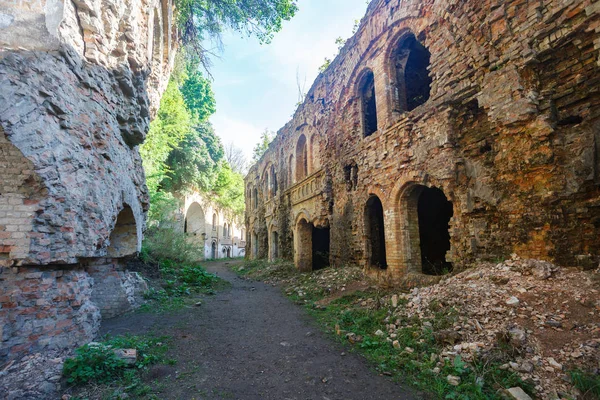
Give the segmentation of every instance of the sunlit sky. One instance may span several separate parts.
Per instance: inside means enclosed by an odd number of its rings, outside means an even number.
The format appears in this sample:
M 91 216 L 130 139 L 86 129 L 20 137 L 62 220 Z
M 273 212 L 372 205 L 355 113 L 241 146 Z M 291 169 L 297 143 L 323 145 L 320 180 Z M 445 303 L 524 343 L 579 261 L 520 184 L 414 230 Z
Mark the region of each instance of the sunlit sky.
M 224 144 L 233 143 L 244 151 L 249 160 L 253 149 L 265 128 L 275 132 L 290 120 L 298 101 L 298 82 L 308 91 L 318 74 L 318 68 L 323 64 L 325 57 L 332 58 L 337 52 L 336 37 L 351 37 L 354 21 L 363 17 L 367 7 L 367 0 L 298 0 L 299 11 L 291 21 L 284 23 L 283 30 L 276 35 L 271 44 L 261 45 L 256 38 L 247 38 L 238 33 L 227 33 L 222 36 L 223 48 L 213 60 L 211 72 L 214 79 L 213 86 L 217 103 L 217 112 L 211 119 L 217 133 L 221 137 Z

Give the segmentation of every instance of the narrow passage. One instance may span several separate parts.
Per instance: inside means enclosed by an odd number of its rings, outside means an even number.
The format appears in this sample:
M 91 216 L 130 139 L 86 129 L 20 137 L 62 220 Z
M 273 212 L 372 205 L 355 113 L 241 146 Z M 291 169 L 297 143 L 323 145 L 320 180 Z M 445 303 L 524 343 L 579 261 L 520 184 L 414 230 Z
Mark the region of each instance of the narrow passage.
M 188 308 L 170 315 L 135 314 L 105 321 L 102 333 L 121 334 L 133 334 L 152 333 L 173 337 L 170 355 L 178 361 L 173 367 L 160 366 L 150 372 L 164 384 L 160 397 L 166 399 L 238 399 L 317 400 L 415 399 L 421 398 L 386 377 L 379 376 L 364 359 L 328 338 L 302 308 L 293 304 L 278 289 L 262 283 L 247 281 L 237 277 L 222 261 L 206 264 L 207 269 L 231 283 L 232 287 L 207 298 L 201 307 Z

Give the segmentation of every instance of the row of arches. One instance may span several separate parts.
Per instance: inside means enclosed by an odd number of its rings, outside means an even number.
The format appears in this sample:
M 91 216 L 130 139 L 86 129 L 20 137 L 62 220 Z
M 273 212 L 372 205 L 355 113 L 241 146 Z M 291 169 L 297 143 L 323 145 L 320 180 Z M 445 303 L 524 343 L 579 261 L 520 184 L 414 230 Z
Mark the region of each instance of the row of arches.
M 393 114 L 399 114 L 413 110 L 428 101 L 430 95 L 432 80 L 428 70 L 431 56 L 427 48 L 422 45 L 412 33 L 405 33 L 396 43 L 393 47 L 387 63 L 391 80 L 390 85 L 392 89 L 391 110 Z M 362 133 L 365 138 L 377 132 L 379 123 L 378 118 L 379 101 L 376 90 L 379 77 L 370 68 L 366 68 L 359 76 L 357 87 L 360 109 Z M 383 74 L 380 79 L 387 79 Z
M 370 195 L 364 206 L 364 227 L 365 261 L 367 268 L 377 270 L 387 270 L 389 266 L 388 254 L 403 253 L 404 264 L 408 267 L 408 272 L 439 276 L 451 272 L 453 268 L 452 263 L 448 261 L 447 254 L 451 250 L 450 223 L 453 216 L 453 205 L 440 188 L 414 184 L 401 195 L 399 209 L 403 211 L 396 218 L 386 217 L 386 211 L 380 198 L 374 194 Z M 299 270 L 304 271 L 318 270 L 329 265 L 330 245 L 330 228 L 328 223 L 316 225 L 301 213 L 297 219 L 293 235 L 296 265 Z M 270 244 L 270 259 L 278 258 L 277 248 Z M 269 241 L 277 244 L 278 236 L 273 234 Z M 387 232 L 388 228 L 396 232 Z
M 318 168 L 319 163 L 316 156 L 316 136 L 314 133 L 309 140 L 303 132 L 298 138 L 292 154 L 287 157 L 287 163 L 284 163 L 284 152 L 282 148 L 279 163 L 279 170 L 286 171 L 281 181 L 284 187 L 288 187 L 303 180 L 316 171 Z M 274 163 L 268 163 L 260 177 L 260 182 L 257 187 L 251 184 L 247 185 L 246 191 L 247 205 L 250 209 L 254 209 L 258 208 L 259 200 L 259 187 L 261 188 L 264 199 L 275 198 L 280 189 L 278 169 Z

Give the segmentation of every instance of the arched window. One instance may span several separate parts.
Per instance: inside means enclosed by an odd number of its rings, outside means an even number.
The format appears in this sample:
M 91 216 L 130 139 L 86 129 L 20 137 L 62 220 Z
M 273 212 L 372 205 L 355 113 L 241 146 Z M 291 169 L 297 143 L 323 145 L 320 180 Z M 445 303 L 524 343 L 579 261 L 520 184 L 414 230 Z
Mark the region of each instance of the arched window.
M 377 113 L 377 106 L 374 75 L 371 70 L 367 70 L 360 81 L 359 87 L 362 122 L 363 135 L 366 137 L 371 135 L 376 132 L 378 128 Z
M 291 186 L 294 182 L 294 176 L 293 172 L 294 164 L 294 156 L 292 155 L 290 155 L 288 162 L 288 185 L 290 185 Z
M 315 171 L 319 169 L 320 165 L 320 161 L 318 157 L 319 150 L 318 148 L 317 135 L 313 134 L 310 139 L 309 152 L 310 159 L 309 160 L 309 164 L 308 173 L 311 174 Z
M 254 188 L 253 195 L 253 207 L 254 209 L 258 208 L 258 192 L 257 188 Z
M 308 171 L 308 159 L 307 142 L 306 137 L 303 133 L 299 138 L 296 148 L 296 181 L 300 181 L 307 177 Z
M 213 214 L 212 223 L 212 230 L 215 231 L 217 230 L 217 217 L 216 213 Z
M 396 102 L 395 107 L 396 111 L 401 112 L 411 111 L 423 104 L 429 99 L 432 80 L 429 74 L 428 68 L 430 64 L 430 52 L 417 40 L 412 33 L 400 39 L 393 53 L 393 57 L 392 64 L 395 69 L 394 80 L 395 78 L 395 98 Z
M 372 195 L 369 199 L 366 205 L 365 216 L 367 240 L 367 251 L 369 266 L 383 269 L 387 268 L 385 241 L 384 218 L 383 206 L 378 196 Z
M 246 192 L 247 193 L 248 201 L 248 205 L 249 209 L 252 209 L 253 204 L 252 201 L 252 190 L 250 185 L 248 185 Z
M 271 197 L 275 197 L 276 194 L 278 190 L 277 175 L 275 171 L 275 167 L 273 164 L 270 169 L 270 173 L 271 193 Z
M 223 237 L 226 238 L 227 236 L 228 230 L 228 226 L 226 222 L 223 226 Z

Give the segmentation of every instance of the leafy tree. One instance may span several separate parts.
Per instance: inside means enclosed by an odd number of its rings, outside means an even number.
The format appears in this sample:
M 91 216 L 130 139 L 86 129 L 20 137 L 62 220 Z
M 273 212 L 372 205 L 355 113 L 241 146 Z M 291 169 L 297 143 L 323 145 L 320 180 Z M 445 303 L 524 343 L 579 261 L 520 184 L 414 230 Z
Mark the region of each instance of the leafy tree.
M 140 148 L 140 152 L 142 157 L 147 179 L 147 184 L 151 193 L 155 192 L 158 188 L 161 181 L 165 178 L 166 172 L 166 162 L 172 150 L 176 148 L 179 144 L 192 129 L 192 117 L 185 103 L 185 101 L 180 91 L 176 80 L 171 80 L 168 85 L 166 90 L 162 97 L 160 107 L 156 117 L 150 125 L 146 140 Z
M 270 144 L 275 137 L 275 133 L 266 129 L 262 133 L 259 142 L 255 146 L 253 150 L 253 161 L 255 162 L 259 161 L 267 150 Z
M 197 121 L 206 121 L 210 116 L 216 112 L 216 103 L 210 81 L 203 76 L 196 66 L 191 66 L 188 70 L 181 86 L 181 92 L 188 108 Z
M 205 52 L 202 46 L 202 42 L 208 39 L 218 37 L 227 28 L 249 35 L 254 35 L 263 43 L 269 43 L 275 33 L 281 30 L 283 21 L 288 21 L 294 16 L 298 9 L 295 0 L 177 0 L 176 4 L 178 24 L 180 28 L 183 45 L 191 49 L 203 61 Z
M 168 172 L 162 186 L 167 190 L 178 192 L 184 192 L 188 190 L 199 190 L 204 192 L 212 190 L 219 173 L 220 163 L 223 157 L 223 149 L 220 140 L 216 135 L 212 127 L 209 123 L 205 122 L 200 124 L 188 133 L 177 149 L 172 150 L 167 159 Z
M 234 172 L 226 162 L 223 162 L 213 189 L 213 192 L 216 196 L 216 202 L 224 208 L 232 210 L 234 214 L 239 216 L 243 214 L 245 208 L 244 191 L 244 182 L 243 177 L 240 173 Z

